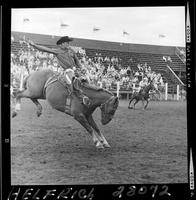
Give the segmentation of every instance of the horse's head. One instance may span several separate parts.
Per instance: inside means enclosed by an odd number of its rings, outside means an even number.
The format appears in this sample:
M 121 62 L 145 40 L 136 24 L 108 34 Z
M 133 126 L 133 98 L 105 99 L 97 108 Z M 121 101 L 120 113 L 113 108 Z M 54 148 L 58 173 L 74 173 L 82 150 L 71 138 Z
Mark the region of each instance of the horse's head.
M 79 82 L 80 85 L 76 86 L 78 85 L 76 84 L 75 88 L 80 88 L 86 96 L 87 96 L 93 101 L 90 103 L 94 103 L 94 105 L 91 105 L 92 107 L 97 106 L 95 107 L 100 106 L 101 112 L 101 121 L 103 125 L 105 125 L 111 121 L 114 115 L 119 103 L 118 97 L 112 96 L 114 95 L 110 92 L 102 88 L 97 87 L 88 83 L 84 81 L 84 83 L 81 79 Z
M 158 90 L 158 86 L 155 82 L 154 77 L 149 81 L 148 87 L 147 85 L 148 89 L 149 90 Z
M 101 121 L 103 125 L 105 125 L 111 121 L 114 115 L 119 103 L 119 101 L 118 97 L 112 96 L 112 97 L 105 102 L 106 103 L 101 104 L 100 108 L 101 110 Z
M 149 85 L 149 90 L 158 90 L 158 85 L 153 82 L 152 81 Z

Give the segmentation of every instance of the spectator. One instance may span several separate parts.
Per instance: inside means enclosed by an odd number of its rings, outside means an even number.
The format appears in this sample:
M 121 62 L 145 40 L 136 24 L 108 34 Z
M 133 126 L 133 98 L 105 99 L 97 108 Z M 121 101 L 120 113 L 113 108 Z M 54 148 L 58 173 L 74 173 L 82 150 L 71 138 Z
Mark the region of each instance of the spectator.
M 145 62 L 143 66 L 140 62 L 137 66 L 138 69 L 135 73 L 130 66 L 124 66 L 122 67 L 121 63 L 122 59 L 115 56 L 110 57 L 106 55 L 103 57 L 100 53 L 96 53 L 94 57 L 88 57 L 84 50 L 79 53 L 78 49 L 78 57 L 81 67 L 82 74 L 86 74 L 85 75 L 89 81 L 89 82 L 103 87 L 111 89 L 112 86 L 116 84 L 119 80 L 122 88 L 127 89 L 133 86 L 133 84 L 144 84 L 148 78 L 152 78 L 156 76 L 156 79 L 163 83 L 162 77 L 151 70 L 150 66 Z M 42 67 L 46 68 L 50 68 L 55 71 L 62 74 L 64 69 L 60 66 L 58 61 L 54 54 L 48 53 L 43 53 L 36 50 L 32 51 L 32 48 L 27 50 L 23 49 L 18 55 L 12 54 L 11 57 L 11 69 L 13 74 L 19 74 L 16 76 L 20 77 L 20 66 L 26 66 L 25 72 L 36 70 L 40 69 Z M 17 70 L 14 69 L 17 68 Z
M 168 56 L 168 61 L 171 62 L 172 62 L 172 60 L 170 56 Z
M 138 71 L 136 71 L 135 74 L 136 78 L 137 77 L 140 75 Z

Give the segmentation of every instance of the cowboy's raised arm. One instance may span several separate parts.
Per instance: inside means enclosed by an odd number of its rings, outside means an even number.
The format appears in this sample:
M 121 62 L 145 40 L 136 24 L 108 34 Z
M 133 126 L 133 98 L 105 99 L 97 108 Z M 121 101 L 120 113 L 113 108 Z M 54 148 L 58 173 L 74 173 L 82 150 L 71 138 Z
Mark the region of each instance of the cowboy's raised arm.
M 57 54 L 58 53 L 57 50 L 49 48 L 44 46 L 38 45 L 31 41 L 28 41 L 29 45 L 30 45 L 40 51 L 49 52 L 47 53 Z
M 74 58 L 73 56 L 76 66 L 79 68 L 82 68 L 82 66 L 76 54 L 74 54 Z

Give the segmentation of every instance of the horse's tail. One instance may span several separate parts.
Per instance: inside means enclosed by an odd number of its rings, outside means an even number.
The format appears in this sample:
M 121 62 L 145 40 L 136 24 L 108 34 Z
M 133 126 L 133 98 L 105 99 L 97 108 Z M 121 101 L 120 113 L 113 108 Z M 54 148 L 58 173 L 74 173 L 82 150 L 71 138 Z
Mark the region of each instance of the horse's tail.
M 29 75 L 26 77 L 25 78 L 23 81 L 23 89 L 27 89 L 27 81 L 30 75 Z

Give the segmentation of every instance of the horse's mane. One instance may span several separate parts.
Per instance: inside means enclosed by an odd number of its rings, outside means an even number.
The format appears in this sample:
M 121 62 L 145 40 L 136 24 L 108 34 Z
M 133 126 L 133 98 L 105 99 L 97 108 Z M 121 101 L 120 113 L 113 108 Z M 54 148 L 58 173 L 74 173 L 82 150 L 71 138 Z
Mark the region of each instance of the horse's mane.
M 144 88 L 147 89 L 154 87 L 154 85 L 152 81 Z
M 107 94 L 113 95 L 113 93 L 103 88 L 101 88 L 97 86 L 89 84 L 86 80 L 84 82 L 82 79 L 82 87 L 86 88 L 87 89 L 93 90 L 99 92 L 103 91 L 104 92 L 109 93 Z

